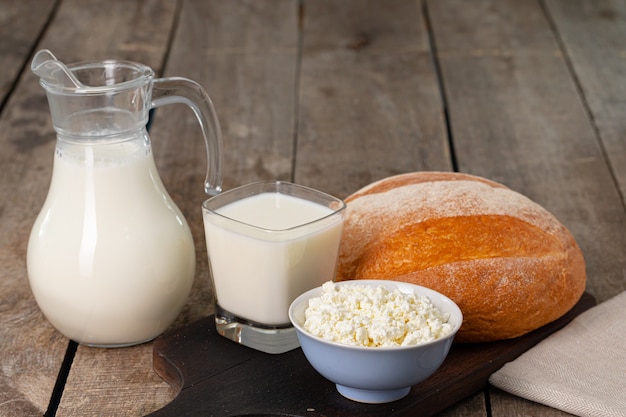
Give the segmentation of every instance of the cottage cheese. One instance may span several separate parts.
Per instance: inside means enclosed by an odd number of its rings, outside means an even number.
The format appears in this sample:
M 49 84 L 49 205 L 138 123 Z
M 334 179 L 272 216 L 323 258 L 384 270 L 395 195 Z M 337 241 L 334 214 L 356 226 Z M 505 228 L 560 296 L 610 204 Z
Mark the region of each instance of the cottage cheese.
M 424 343 L 443 337 L 452 332 L 453 326 L 448 323 L 449 314 L 443 314 L 427 297 L 404 293 L 397 289 L 391 290 L 383 286 L 355 285 L 341 286 L 329 281 L 323 284 L 321 296 L 309 299 L 309 305 L 305 312 L 304 328 L 312 334 L 326 340 L 355 346 L 376 347 L 410 346 Z

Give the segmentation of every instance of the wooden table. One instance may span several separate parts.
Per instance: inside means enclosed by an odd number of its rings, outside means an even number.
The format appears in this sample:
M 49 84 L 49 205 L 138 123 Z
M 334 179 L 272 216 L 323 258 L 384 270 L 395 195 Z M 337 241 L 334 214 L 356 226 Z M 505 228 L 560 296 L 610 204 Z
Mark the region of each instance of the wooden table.
M 111 58 L 131 59 L 152 66 L 160 76 L 186 76 L 204 85 L 214 101 L 224 131 L 224 189 L 260 179 L 284 179 L 311 186 L 343 198 L 372 181 L 397 173 L 426 170 L 467 172 L 499 181 L 537 201 L 558 217 L 573 233 L 586 256 L 589 291 L 600 303 L 626 289 L 626 1 L 614 0 L 368 0 L 227 0 L 149 0 L 133 2 L 109 0 L 0 0 L 0 416 L 55 415 L 59 416 L 144 415 L 163 407 L 178 393 L 155 374 L 152 367 L 152 344 L 107 350 L 74 345 L 53 329 L 39 311 L 28 286 L 25 262 L 27 235 L 48 191 L 55 139 L 43 90 L 28 69 L 34 51 L 47 47 L 65 62 Z M 205 166 L 202 140 L 193 114 L 182 105 L 157 113 L 150 132 L 162 179 L 192 227 L 197 249 L 197 275 L 191 297 L 173 328 L 209 315 L 212 309 L 200 207 Z M 557 416 L 565 414 L 490 388 L 445 410 L 444 416 Z

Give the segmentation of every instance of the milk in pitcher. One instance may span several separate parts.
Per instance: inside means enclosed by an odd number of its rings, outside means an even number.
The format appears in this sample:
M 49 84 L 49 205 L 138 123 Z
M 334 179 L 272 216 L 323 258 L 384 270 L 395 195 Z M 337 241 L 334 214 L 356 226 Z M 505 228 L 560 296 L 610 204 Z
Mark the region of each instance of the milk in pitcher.
M 121 346 L 139 343 L 156 337 L 177 317 L 190 293 L 195 271 L 195 250 L 187 222 L 169 197 L 157 173 L 147 136 L 140 135 L 111 145 L 79 146 L 60 141 L 55 152 L 53 176 L 48 196 L 34 226 L 29 243 L 27 261 L 31 287 L 40 308 L 52 324 L 67 337 L 89 345 Z

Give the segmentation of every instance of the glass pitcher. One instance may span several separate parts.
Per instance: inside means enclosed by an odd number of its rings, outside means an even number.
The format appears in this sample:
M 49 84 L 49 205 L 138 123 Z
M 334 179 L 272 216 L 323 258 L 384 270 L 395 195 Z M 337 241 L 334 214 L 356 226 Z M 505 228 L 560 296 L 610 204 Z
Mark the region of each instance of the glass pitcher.
M 54 327 L 70 339 L 86 345 L 107 347 L 128 346 L 151 340 L 164 331 L 180 313 L 189 295 L 195 272 L 195 248 L 187 222 L 167 192 L 157 172 L 146 127 L 150 109 L 164 104 L 184 103 L 190 106 L 200 123 L 206 144 L 208 164 L 205 191 L 212 196 L 221 191 L 221 136 L 219 124 L 210 99 L 199 84 L 184 78 L 154 78 L 154 72 L 146 65 L 125 61 L 86 62 L 66 66 L 45 49 L 35 55 L 31 67 L 46 92 L 57 138 L 49 193 L 31 231 L 27 253 L 27 268 L 31 289 L 41 310 Z

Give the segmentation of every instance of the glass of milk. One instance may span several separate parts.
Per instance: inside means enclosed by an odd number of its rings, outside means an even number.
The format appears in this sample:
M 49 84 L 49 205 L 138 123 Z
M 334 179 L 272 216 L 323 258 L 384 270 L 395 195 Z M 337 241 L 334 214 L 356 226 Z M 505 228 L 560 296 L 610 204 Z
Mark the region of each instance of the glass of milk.
M 299 346 L 295 330 L 288 319 L 288 307 L 297 296 L 334 278 L 346 204 L 342 200 L 308 187 L 281 181 L 262 181 L 245 185 L 217 195 L 202 204 L 208 257 L 216 305 L 215 318 L 218 333 L 236 342 L 267 353 L 283 353 Z

